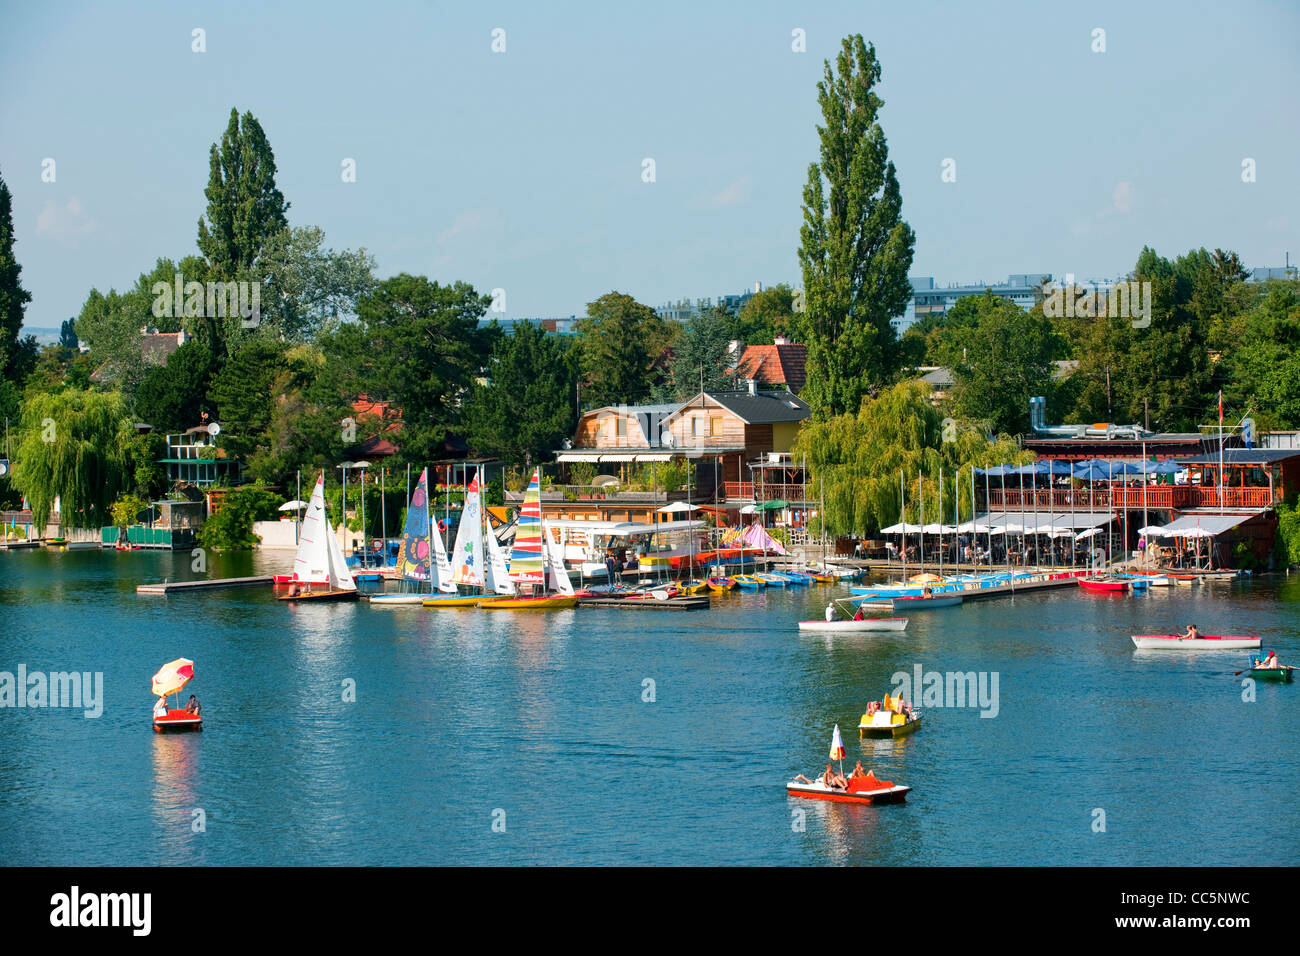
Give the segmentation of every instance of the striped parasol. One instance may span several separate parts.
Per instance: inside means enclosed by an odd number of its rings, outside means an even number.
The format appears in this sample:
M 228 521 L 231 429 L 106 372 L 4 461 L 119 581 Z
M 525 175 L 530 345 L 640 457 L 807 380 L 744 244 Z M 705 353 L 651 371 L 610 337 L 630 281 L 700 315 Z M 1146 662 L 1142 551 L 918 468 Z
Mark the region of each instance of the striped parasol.
M 842 766 L 842 762 L 845 757 L 845 749 L 842 741 L 841 734 L 838 724 L 835 724 L 830 748 L 829 759 L 839 761 L 841 774 L 843 770 Z
M 164 697 L 180 691 L 194 676 L 194 661 L 187 659 L 181 658 L 164 665 L 152 678 L 152 691 L 155 696 Z

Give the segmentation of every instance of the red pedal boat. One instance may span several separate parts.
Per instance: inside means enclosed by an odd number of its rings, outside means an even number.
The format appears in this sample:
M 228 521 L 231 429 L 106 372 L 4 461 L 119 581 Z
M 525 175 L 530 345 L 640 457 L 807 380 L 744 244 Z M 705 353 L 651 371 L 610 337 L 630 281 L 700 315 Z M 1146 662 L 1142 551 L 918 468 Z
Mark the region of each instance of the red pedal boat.
M 170 709 L 165 716 L 156 716 L 153 720 L 153 729 L 158 732 L 202 731 L 202 719 L 200 715 L 193 714 L 183 709 Z
M 808 785 L 792 779 L 787 785 L 787 795 L 807 798 L 849 803 L 870 804 L 902 803 L 911 788 L 878 779 L 870 775 L 864 778 L 849 779 L 848 790 L 827 787 L 820 779 Z

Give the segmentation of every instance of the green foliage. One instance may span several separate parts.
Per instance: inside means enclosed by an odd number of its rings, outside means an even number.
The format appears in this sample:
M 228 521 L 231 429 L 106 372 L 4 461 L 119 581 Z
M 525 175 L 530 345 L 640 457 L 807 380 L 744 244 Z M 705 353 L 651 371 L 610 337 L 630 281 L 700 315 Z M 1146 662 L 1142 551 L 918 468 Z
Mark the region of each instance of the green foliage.
M 283 344 L 268 337 L 257 337 L 246 342 L 212 378 L 209 397 L 215 403 L 222 429 L 219 439 L 220 445 L 231 457 L 247 459 L 259 449 L 270 445 L 266 433 L 270 427 L 275 403 L 279 397 L 275 389 L 278 380 L 289 368 Z
M 385 280 L 358 302 L 358 321 L 346 323 L 319 338 L 327 361 L 311 393 L 313 402 L 337 421 L 351 414 L 350 403 L 362 393 L 375 401 L 389 401 L 404 412 L 402 432 L 395 440 L 401 447 L 403 460 L 417 463 L 439 458 L 449 429 L 458 424 L 458 409 L 485 362 L 496 335 L 477 326 L 491 300 L 464 283 L 443 286 L 424 277 L 402 274 Z M 357 431 L 358 443 L 368 437 Z
M 651 462 L 642 464 L 631 473 L 627 489 L 635 491 L 648 491 L 657 490 L 661 492 L 684 490 L 690 477 L 691 466 L 684 458 L 667 462 Z
M 141 419 L 163 432 L 179 432 L 199 424 L 202 411 L 209 411 L 213 407 L 207 396 L 211 377 L 215 366 L 215 359 L 207 343 L 198 338 L 186 342 L 169 355 L 165 365 L 154 367 L 144 376 L 135 395 L 135 409 Z
M 266 521 L 279 519 L 280 495 L 269 489 L 256 486 L 246 486 L 231 491 L 225 497 L 218 511 L 205 521 L 198 534 L 197 541 L 202 547 L 218 551 L 249 550 L 260 541 L 260 537 L 254 534 L 252 529 L 254 521 Z
M 692 316 L 683 326 L 674 342 L 671 366 L 671 379 L 667 389 L 669 401 L 684 401 L 702 390 L 724 390 L 733 387 L 729 374 L 733 366 L 729 345 L 731 337 L 726 321 L 715 310 Z
M 1295 499 L 1291 500 L 1278 505 L 1276 509 L 1278 524 L 1275 546 L 1275 553 L 1285 566 L 1300 566 L 1300 513 L 1297 509 Z
M 167 489 L 166 467 L 159 462 L 166 452 L 166 440 L 163 434 L 156 432 L 140 433 L 132 429 L 123 437 L 122 444 L 128 475 L 127 486 L 132 493 L 147 500 L 157 500 Z
M 475 384 L 465 405 L 464 422 L 469 444 L 478 453 L 500 457 L 505 463 L 537 463 L 548 460 L 566 437 L 572 434 L 576 423 L 573 398 L 578 374 L 575 351 L 562 337 L 551 335 L 528 322 L 515 323 L 513 334 L 499 336 L 488 363 L 487 380 Z
M 864 402 L 859 412 L 806 423 L 795 440 L 794 456 L 806 460 L 810 474 L 809 497 L 824 495 L 827 530 L 839 534 L 871 532 L 900 520 L 900 471 L 908 499 L 908 521 L 919 519 L 918 478 L 919 471 L 927 521 L 937 520 L 942 499 L 946 522 L 959 511 L 963 520 L 970 517 L 969 484 L 970 466 L 983 467 L 1001 463 L 1026 463 L 1035 457 L 1004 435 L 991 444 L 979 427 L 958 427 L 945 442 L 942 414 L 929 403 L 929 387 L 921 381 L 908 381 L 882 391 L 878 397 Z M 954 493 L 954 477 L 960 471 L 962 483 L 961 493 Z M 944 472 L 942 489 L 939 484 L 940 469 Z
M 568 464 L 568 473 L 569 483 L 575 485 L 590 485 L 598 473 L 597 465 L 590 462 L 581 461 Z
M 12 196 L 6 183 L 0 176 L 0 379 L 20 384 L 34 363 L 37 349 L 34 335 L 21 336 L 21 330 L 26 306 L 31 300 L 31 294 L 22 287 L 20 279 L 22 269 L 14 255 L 15 238 L 12 215 Z
M 631 296 L 613 291 L 588 304 L 586 316 L 577 323 L 580 368 L 584 379 L 582 399 L 585 408 L 645 402 L 660 376 L 655 366 L 678 331 L 676 325 L 660 319 L 650 307 L 637 302 Z
M 1065 344 L 1039 309 L 1027 313 L 1018 306 L 987 291 L 984 295 L 962 298 L 952 310 L 952 320 L 937 328 L 936 355 L 939 363 L 951 368 L 954 378 L 953 411 L 957 416 L 990 422 L 992 432 L 1021 433 L 1029 431 L 1028 401 L 1031 397 L 1052 394 L 1054 360 L 1064 354 Z
M 70 528 L 97 528 L 107 524 L 112 503 L 127 488 L 129 478 L 124 439 L 132 429 L 121 394 L 66 391 L 58 394 L 40 393 L 25 401 L 14 465 L 14 484 L 31 503 L 34 524 L 41 528 L 47 521 L 56 496 L 60 499 L 63 526 Z
M 140 514 L 150 509 L 150 502 L 134 494 L 124 494 L 111 506 L 110 513 L 112 526 L 125 527 L 138 523 Z
M 834 72 L 828 60 L 823 81 L 818 84 L 818 99 L 826 125 L 819 127 L 820 162 L 811 164 L 803 197 L 804 220 L 799 251 L 807 308 L 802 317 L 801 338 L 808 343 L 807 382 L 801 395 L 821 418 L 845 413 L 856 414 L 865 395 L 890 379 L 897 363 L 897 342 L 890 319 L 903 313 L 913 293 L 908 278 L 915 238 L 910 226 L 901 219 L 901 193 L 878 118 L 883 102 L 873 90 L 882 75 L 873 46 L 865 45 L 860 34 L 844 39 Z
M 794 290 L 787 284 L 782 283 L 762 290 L 751 296 L 734 316 L 728 316 L 724 319 L 728 340 L 735 340 L 747 345 L 772 344 L 776 335 L 781 334 L 793 337 L 797 334 L 797 320 L 794 301 Z
M 318 227 L 296 227 L 282 229 L 270 235 L 249 275 L 256 281 L 265 281 L 260 334 L 293 342 L 311 341 L 319 332 L 335 330 L 343 316 L 354 313 L 358 299 L 375 288 L 374 259 L 363 249 L 337 252 L 324 247 L 324 232 Z
M 1251 409 L 1258 430 L 1300 428 L 1300 282 L 1273 280 L 1257 288 L 1254 300 L 1246 302 L 1242 312 L 1222 324 L 1214 338 L 1224 355 L 1214 376 L 1223 386 L 1225 403 L 1228 408 Z
M 275 183 L 276 166 L 272 149 L 259 122 L 247 111 L 241 119 L 237 110 L 232 108 L 227 128 L 220 145 L 213 144 L 210 151 L 210 177 L 205 193 L 208 201 L 206 218 L 201 217 L 198 224 L 198 245 L 214 273 L 226 279 L 233 279 L 250 269 L 258 259 L 271 236 L 287 227 L 286 213 L 289 206 Z

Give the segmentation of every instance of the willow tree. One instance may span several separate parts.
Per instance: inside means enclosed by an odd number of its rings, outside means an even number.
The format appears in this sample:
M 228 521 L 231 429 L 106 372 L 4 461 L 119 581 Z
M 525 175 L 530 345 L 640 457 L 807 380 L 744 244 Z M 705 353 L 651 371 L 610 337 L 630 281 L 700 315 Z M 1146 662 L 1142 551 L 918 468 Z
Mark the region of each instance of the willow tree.
M 900 521 L 900 474 L 906 491 L 909 520 L 916 521 L 923 499 L 926 517 L 938 520 L 941 471 L 943 476 L 943 504 L 945 517 L 970 518 L 969 494 L 964 504 L 953 492 L 953 476 L 960 471 L 964 480 L 970 475 L 970 466 L 983 467 L 1003 463 L 1024 463 L 1034 458 L 1005 435 L 989 443 L 982 429 L 970 424 L 947 422 L 929 400 L 930 387 L 916 379 L 884 390 L 875 398 L 864 402 L 856 414 L 843 414 L 809 422 L 801 428 L 793 450 L 796 459 L 805 460 L 810 474 L 810 497 L 824 495 L 826 528 L 833 533 L 866 533 Z
M 911 265 L 915 236 L 909 225 L 901 219 L 901 192 L 878 117 L 883 101 L 873 90 L 882 75 L 874 48 L 857 35 L 845 38 L 834 71 L 827 60 L 824 80 L 818 84 L 818 98 L 825 124 L 818 127 L 821 160 L 810 165 L 803 197 L 803 222 L 799 255 L 806 299 L 801 332 L 808 345 L 807 384 L 801 394 L 820 416 L 857 412 L 864 396 L 890 380 L 896 366 L 897 340 L 890 319 L 903 313 L 913 293 L 907 275 Z
M 25 403 L 14 465 L 14 485 L 26 496 L 33 513 L 33 524 L 39 528 L 47 522 L 56 497 L 60 500 L 61 521 L 65 528 L 97 528 L 111 523 L 111 506 L 128 484 L 127 441 L 133 429 L 121 394 L 83 391 L 67 391 L 56 394 L 46 393 L 35 394 Z

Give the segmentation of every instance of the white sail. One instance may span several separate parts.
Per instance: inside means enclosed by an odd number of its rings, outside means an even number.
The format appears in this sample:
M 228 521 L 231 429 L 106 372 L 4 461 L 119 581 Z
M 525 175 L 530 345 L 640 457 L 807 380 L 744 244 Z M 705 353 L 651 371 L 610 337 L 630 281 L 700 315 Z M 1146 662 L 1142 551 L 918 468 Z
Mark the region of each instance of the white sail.
M 466 491 L 460 522 L 452 555 L 453 580 L 456 584 L 483 587 L 485 583 L 483 575 L 484 555 L 483 551 L 481 506 L 477 476 L 474 477 Z
M 489 527 L 486 532 L 485 537 L 488 546 L 489 560 L 487 567 L 488 573 L 488 587 L 496 593 L 503 595 L 513 595 L 517 593 L 515 585 L 509 576 L 508 569 L 503 550 L 500 546 L 495 536 Z
M 295 558 L 293 575 L 296 581 L 307 583 L 322 583 L 330 580 L 328 543 L 331 536 L 325 515 L 323 492 L 323 472 L 315 486 L 301 525 L 298 550 Z
M 543 551 L 548 572 L 548 584 L 550 588 L 569 597 L 575 593 L 572 583 L 564 564 L 562 547 L 556 545 L 551 542 L 549 531 L 543 522 L 542 533 Z
M 453 570 L 440 533 L 433 524 L 431 518 L 430 535 L 434 551 L 433 579 L 439 592 L 452 594 L 456 593 L 456 586 L 453 577 Z
M 326 536 L 328 541 L 328 556 L 330 588 L 335 590 L 353 591 L 357 588 L 343 556 L 337 535 L 331 530 Z

